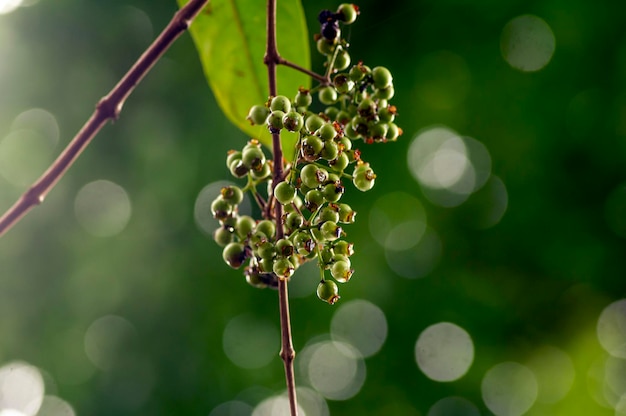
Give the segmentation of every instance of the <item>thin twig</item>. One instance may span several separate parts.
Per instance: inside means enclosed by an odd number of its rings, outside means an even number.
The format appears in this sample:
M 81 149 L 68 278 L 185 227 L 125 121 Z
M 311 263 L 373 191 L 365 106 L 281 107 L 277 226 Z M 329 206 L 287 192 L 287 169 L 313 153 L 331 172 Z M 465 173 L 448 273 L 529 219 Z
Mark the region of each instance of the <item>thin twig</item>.
M 278 278 L 279 307 L 281 330 L 281 347 L 280 356 L 283 361 L 291 416 L 297 416 L 297 403 L 294 370 L 293 364 L 295 356 L 292 339 L 288 295 L 288 283 L 287 279 Z M 276 0 L 267 0 L 267 40 L 264 61 L 268 68 L 269 96 L 277 96 L 276 73 L 276 68 L 281 59 L 277 49 L 276 34 Z M 274 168 L 273 173 L 273 188 L 284 179 L 283 168 L 283 155 L 279 133 L 272 133 L 272 140 Z M 283 211 L 281 203 L 275 203 L 275 213 L 277 233 L 277 239 L 283 238 L 284 234 L 283 225 L 281 221 Z
M 310 70 L 300 66 L 279 56 L 278 59 L 278 64 L 286 66 L 303 73 L 318 81 L 323 85 L 327 85 L 330 83 L 330 79 L 327 75 L 326 77 Z
M 50 167 L 20 198 L 0 219 L 0 237 L 4 234 L 35 206 L 41 204 L 50 191 L 72 165 L 77 158 L 105 124 L 110 120 L 116 120 L 119 116 L 125 101 L 138 84 L 171 45 L 189 26 L 209 0 L 193 0 L 176 12 L 171 21 L 113 89 L 99 101 L 93 114 Z

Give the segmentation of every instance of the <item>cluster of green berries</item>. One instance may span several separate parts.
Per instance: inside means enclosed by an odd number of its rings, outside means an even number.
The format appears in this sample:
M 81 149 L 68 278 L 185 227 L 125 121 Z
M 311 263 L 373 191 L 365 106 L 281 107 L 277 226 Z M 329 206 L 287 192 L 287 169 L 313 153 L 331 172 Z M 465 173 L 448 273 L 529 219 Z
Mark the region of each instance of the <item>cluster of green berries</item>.
M 316 259 L 322 272 L 316 295 L 331 305 L 339 299 L 337 283 L 348 282 L 353 274 L 350 257 L 354 252 L 352 243 L 346 241 L 343 225 L 354 223 L 356 213 L 349 205 L 341 201 L 345 191 L 344 181 L 348 178 L 359 191 L 368 191 L 374 186 L 376 176 L 369 163 L 362 160 L 360 151 L 353 147 L 353 141 L 360 139 L 367 143 L 395 141 L 402 131 L 394 124 L 397 109 L 387 102 L 393 95 L 392 76 L 386 68 L 378 67 L 371 69 L 359 62 L 347 71 L 350 61 L 346 44 L 339 36 L 338 22 L 352 23 L 358 14 L 358 8 L 351 4 L 342 4 L 335 14 L 326 10 L 320 14 L 321 33 L 318 37 L 318 48 L 327 58 L 328 81 L 316 88 L 318 101 L 327 108 L 321 112 L 311 111 L 314 90 L 300 89 L 292 100 L 285 96 L 271 97 L 265 104 L 252 106 L 247 117 L 253 125 L 264 125 L 273 135 L 285 130 L 298 134 L 294 160 L 286 166 L 284 177 L 273 183 L 273 163 L 265 155 L 258 140 L 250 140 L 241 151 L 230 151 L 227 157 L 227 166 L 234 178 L 248 178 L 247 184 L 243 189 L 236 186 L 224 187 L 211 206 L 212 214 L 221 223 L 214 235 L 215 241 L 222 246 L 224 261 L 234 269 L 246 264 L 244 271 L 247 282 L 256 287 L 278 286 L 278 279 L 290 279 L 301 264 Z M 238 207 L 248 190 L 261 208 L 264 219 L 258 221 L 247 215 L 240 215 Z M 282 204 L 283 218 L 274 218 L 274 204 Z M 280 239 L 276 232 L 278 221 L 284 232 Z M 325 278 L 327 270 L 334 280 Z

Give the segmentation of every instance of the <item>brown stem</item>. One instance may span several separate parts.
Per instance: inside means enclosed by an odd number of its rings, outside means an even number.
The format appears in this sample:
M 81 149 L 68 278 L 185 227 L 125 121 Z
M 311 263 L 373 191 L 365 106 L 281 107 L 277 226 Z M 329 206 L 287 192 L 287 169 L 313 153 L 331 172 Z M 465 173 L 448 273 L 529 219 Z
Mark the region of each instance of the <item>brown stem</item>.
M 41 204 L 50 191 L 72 165 L 85 148 L 108 121 L 117 119 L 127 98 L 138 84 L 170 46 L 188 27 L 209 0 L 193 0 L 177 11 L 167 26 L 111 91 L 99 101 L 94 112 L 76 135 L 48 169 L 5 213 L 0 219 L 0 237 L 4 234 L 35 206 Z
M 278 64 L 286 66 L 303 73 L 318 81 L 324 85 L 328 85 L 330 82 L 329 78 L 314 72 L 298 65 L 279 56 L 278 59 Z
M 288 288 L 288 280 L 280 278 L 278 284 L 279 307 L 281 330 L 281 347 L 280 356 L 284 363 L 284 368 L 290 407 L 290 416 L 297 416 L 297 405 L 294 368 L 295 351 L 293 347 L 289 309 Z M 276 75 L 276 68 L 281 59 L 277 49 L 276 34 L 276 0 L 267 0 L 267 40 L 264 61 L 268 68 L 269 92 L 270 96 L 277 96 Z M 284 179 L 283 172 L 283 154 L 279 133 L 272 133 L 272 140 L 274 169 L 273 174 L 273 188 Z M 283 238 L 284 234 L 283 225 L 281 221 L 283 210 L 281 204 L 275 203 L 275 213 L 277 233 L 277 239 Z

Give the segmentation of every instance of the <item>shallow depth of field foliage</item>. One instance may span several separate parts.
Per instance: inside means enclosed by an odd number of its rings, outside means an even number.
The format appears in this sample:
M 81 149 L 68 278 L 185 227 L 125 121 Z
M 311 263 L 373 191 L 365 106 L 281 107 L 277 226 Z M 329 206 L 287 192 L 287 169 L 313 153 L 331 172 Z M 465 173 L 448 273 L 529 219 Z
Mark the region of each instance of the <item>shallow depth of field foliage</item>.
M 395 144 L 358 146 L 379 176 L 367 196 L 351 188 L 344 196 L 358 213 L 358 222 L 346 228 L 357 252 L 352 258 L 356 272 L 334 307 L 320 302 L 314 292 L 320 277 L 312 267 L 297 271 L 290 286 L 297 383 L 305 415 L 599 415 L 626 415 L 626 288 L 626 42 L 622 7 L 603 1 L 362 1 L 359 21 L 347 29 L 352 60 L 387 66 L 393 73 L 402 136 Z M 0 240 L 0 409 L 13 407 L 28 413 L 25 400 L 46 394 L 40 415 L 80 414 L 89 415 L 270 415 L 272 405 L 286 406 L 280 346 L 276 292 L 249 287 L 240 271 L 227 267 L 209 232 L 215 225 L 208 206 L 228 172 L 223 160 L 228 149 L 241 148 L 247 139 L 220 111 L 205 79 L 191 37 L 185 33 L 126 103 L 120 119 L 103 131 L 45 201 Z M 4 211 L 48 165 L 177 9 L 175 0 L 34 1 L 0 16 L 0 211 Z M 321 8 L 336 9 L 338 2 L 303 0 L 310 37 L 318 30 L 316 15 Z M 320 72 L 321 58 L 312 52 L 312 67 Z M 0 0 L 0 11 L 12 2 Z M 263 22 L 257 36 L 266 36 Z

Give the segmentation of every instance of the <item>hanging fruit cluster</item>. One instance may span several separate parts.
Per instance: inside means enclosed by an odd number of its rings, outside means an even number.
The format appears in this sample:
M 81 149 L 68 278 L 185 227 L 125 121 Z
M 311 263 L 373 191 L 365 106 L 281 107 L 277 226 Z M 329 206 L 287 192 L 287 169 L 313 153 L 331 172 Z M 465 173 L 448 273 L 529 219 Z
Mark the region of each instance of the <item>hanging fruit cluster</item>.
M 311 90 L 300 89 L 292 100 L 284 96 L 270 97 L 266 103 L 251 107 L 248 118 L 252 124 L 265 125 L 271 133 L 280 133 L 283 129 L 298 134 L 294 160 L 286 165 L 284 177 L 274 187 L 272 183 L 273 162 L 266 157 L 259 142 L 253 139 L 240 151 L 230 151 L 227 157 L 227 166 L 234 178 L 247 178 L 247 184 L 242 188 L 235 186 L 224 187 L 211 206 L 212 214 L 221 223 L 214 235 L 215 241 L 223 247 L 223 260 L 234 269 L 247 263 L 244 272 L 247 282 L 256 287 L 278 286 L 278 279 L 290 279 L 298 267 L 306 261 L 316 260 L 321 271 L 316 295 L 331 305 L 339 299 L 337 282 L 342 283 L 349 281 L 353 274 L 350 258 L 354 253 L 353 244 L 345 240 L 343 225 L 354 223 L 356 212 L 342 200 L 346 189 L 344 184 L 347 179 L 360 191 L 368 191 L 374 186 L 376 174 L 354 146 L 355 141 L 370 143 L 395 141 L 402 132 L 394 122 L 397 112 L 396 107 L 388 103 L 394 94 L 392 75 L 388 69 L 379 66 L 371 68 L 360 62 L 352 66 L 347 43 L 341 36 L 341 24 L 352 24 L 360 11 L 354 4 L 341 4 L 335 13 L 324 9 L 318 17 L 322 28 L 316 38 L 318 51 L 326 57 L 326 82 Z M 245 192 L 249 192 L 260 207 L 263 219 L 257 221 L 248 215 L 240 215 L 238 208 Z M 311 110 L 314 93 L 325 110 L 320 112 Z M 282 204 L 284 216 L 275 219 L 273 204 Z M 284 236 L 277 239 L 276 226 L 279 220 L 284 230 Z M 325 278 L 328 271 L 334 280 Z

